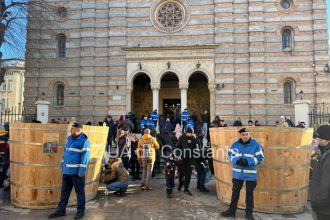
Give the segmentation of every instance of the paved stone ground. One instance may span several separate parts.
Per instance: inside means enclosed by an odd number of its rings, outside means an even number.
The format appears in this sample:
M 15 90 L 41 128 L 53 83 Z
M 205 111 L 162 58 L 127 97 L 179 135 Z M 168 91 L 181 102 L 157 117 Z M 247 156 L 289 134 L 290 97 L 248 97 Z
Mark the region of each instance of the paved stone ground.
M 196 178 L 192 179 L 191 186 L 192 197 L 184 194 L 175 190 L 174 197 L 170 199 L 166 198 L 165 189 L 165 180 L 161 174 L 152 179 L 152 186 L 153 190 L 149 192 L 144 192 L 139 189 L 139 182 L 130 182 L 128 193 L 123 197 L 116 196 L 111 193 L 105 193 L 105 187 L 100 187 L 99 192 L 96 198 L 86 204 L 86 215 L 83 219 L 96 220 L 110 219 L 113 220 L 165 220 L 169 219 L 182 220 L 187 219 L 206 220 L 227 219 L 220 217 L 220 212 L 228 208 L 224 203 L 217 199 L 216 194 L 215 183 L 213 180 L 205 186 L 212 192 L 208 193 L 201 193 L 196 191 Z M 10 204 L 10 196 L 8 191 L 0 190 L 0 220 L 21 219 L 33 220 L 42 219 L 47 219 L 47 216 L 55 210 L 32 210 L 17 208 Z M 313 219 L 309 207 L 304 213 L 288 215 L 278 215 L 258 213 L 254 213 L 256 220 L 275 220 L 290 219 L 309 220 Z M 76 209 L 70 206 L 67 210 L 67 217 L 61 218 L 62 220 L 73 219 Z M 244 210 L 239 210 L 236 219 L 244 219 Z M 228 220 L 233 218 L 227 218 Z

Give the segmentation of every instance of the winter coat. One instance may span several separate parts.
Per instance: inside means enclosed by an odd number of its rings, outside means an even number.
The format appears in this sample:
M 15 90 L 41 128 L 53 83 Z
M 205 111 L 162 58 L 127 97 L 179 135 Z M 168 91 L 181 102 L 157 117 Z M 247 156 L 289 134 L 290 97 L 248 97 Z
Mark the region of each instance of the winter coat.
M 165 164 L 164 168 L 164 172 L 165 176 L 173 178 L 175 177 L 175 173 L 176 165 L 174 158 L 173 160 L 168 159 Z
M 230 147 L 230 148 L 227 153 L 227 158 L 232 164 L 233 169 L 232 172 L 233 178 L 240 180 L 255 181 L 257 180 L 257 165 L 263 162 L 264 158 L 264 155 L 261 146 L 256 140 L 252 139 L 245 143 L 243 143 L 241 139 L 237 141 Z M 248 162 L 248 166 L 243 167 L 243 166 L 236 164 L 236 162 L 241 158 L 245 158 Z
M 314 211 L 321 214 L 330 215 L 330 177 L 329 173 L 330 167 L 330 143 L 321 149 L 321 155 L 318 159 L 317 163 L 313 167 L 313 171 L 311 179 L 310 190 L 310 197 L 311 205 Z
M 128 135 L 123 135 L 123 136 L 119 138 L 118 143 L 118 156 L 121 157 L 129 157 L 130 159 L 131 155 L 131 151 L 130 146 L 131 148 L 131 142 L 129 138 L 129 137 L 126 136 Z
M 194 136 L 189 137 L 184 134 L 179 138 L 179 139 L 176 145 L 176 148 L 180 149 L 182 153 L 181 157 L 183 161 L 184 160 L 188 160 L 192 161 L 193 159 L 193 152 L 197 150 L 196 147 L 197 147 L 196 142 L 196 140 Z M 186 150 L 184 149 L 190 149 L 188 150 L 184 151 Z M 176 155 L 179 156 L 181 155 Z
M 188 117 L 190 116 L 190 113 L 189 112 L 185 112 L 185 111 L 181 113 L 181 121 L 182 121 L 186 122 Z
M 166 121 L 163 126 L 162 131 L 163 134 L 167 134 L 172 132 L 174 128 L 173 127 L 172 123 L 168 121 Z
M 132 131 L 134 129 L 134 125 L 133 124 L 129 119 L 125 119 L 122 124 L 117 127 L 123 130 L 127 130 Z
M 150 162 L 154 163 L 156 159 L 156 149 L 158 149 L 160 148 L 159 144 L 156 139 L 149 134 L 144 134 L 141 138 L 138 143 L 137 155 L 139 160 L 141 159 L 142 147 L 142 140 L 144 144 L 145 143 L 149 143 L 151 140 L 151 155 L 152 161 Z
M 103 178 L 103 182 L 106 184 L 108 184 L 111 182 L 115 181 L 124 182 L 128 182 L 129 178 L 129 174 L 127 170 L 125 168 L 121 159 L 122 158 L 117 158 L 115 162 L 111 164 L 111 166 L 110 170 L 106 170 L 106 174 Z
M 64 147 L 64 151 L 62 159 L 61 167 L 63 174 L 72 175 L 76 175 L 78 174 L 85 175 L 87 166 L 90 158 L 90 143 L 87 136 L 83 133 L 76 137 L 75 138 L 71 135 L 69 136 Z

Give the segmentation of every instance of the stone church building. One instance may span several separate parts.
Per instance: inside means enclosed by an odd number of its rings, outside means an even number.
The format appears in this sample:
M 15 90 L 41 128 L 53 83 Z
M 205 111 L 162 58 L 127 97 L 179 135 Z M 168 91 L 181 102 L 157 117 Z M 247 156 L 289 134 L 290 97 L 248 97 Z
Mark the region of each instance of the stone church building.
M 155 109 L 164 114 L 173 114 L 174 108 L 185 109 L 198 115 L 208 109 L 213 117 L 219 115 L 230 123 L 240 117 L 245 124 L 249 119 L 258 120 L 263 124 L 273 124 L 282 115 L 294 116 L 293 101 L 301 96 L 311 102 L 313 107 L 324 103 L 330 107 L 330 83 L 326 4 L 325 0 L 111 0 L 62 0 L 56 2 L 55 23 L 50 30 L 40 31 L 28 26 L 24 104 L 26 108 L 34 108 L 37 100 L 44 99 L 50 102 L 50 118 L 69 118 L 74 117 L 82 121 L 92 120 L 96 123 L 109 114 L 117 117 L 134 111 L 138 117 Z

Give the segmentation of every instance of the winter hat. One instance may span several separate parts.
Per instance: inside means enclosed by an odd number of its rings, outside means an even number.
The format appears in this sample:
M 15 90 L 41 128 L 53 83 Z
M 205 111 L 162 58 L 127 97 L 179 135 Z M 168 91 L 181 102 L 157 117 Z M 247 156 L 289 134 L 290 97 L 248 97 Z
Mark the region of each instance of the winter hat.
M 246 128 L 243 128 L 238 131 L 241 135 L 241 133 L 249 132 L 250 131 Z
M 72 127 L 79 128 L 83 128 L 83 125 L 82 124 L 78 122 L 74 122 L 72 125 Z
M 325 140 L 330 140 L 330 125 L 323 125 L 321 126 L 316 130 L 315 135 L 318 139 L 319 138 Z
M 193 133 L 192 129 L 191 128 L 187 128 L 186 133 Z

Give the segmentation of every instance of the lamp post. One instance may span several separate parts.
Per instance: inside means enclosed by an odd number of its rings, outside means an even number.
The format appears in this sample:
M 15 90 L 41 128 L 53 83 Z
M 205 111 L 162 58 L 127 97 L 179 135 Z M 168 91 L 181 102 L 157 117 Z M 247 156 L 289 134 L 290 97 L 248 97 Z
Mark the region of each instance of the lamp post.
M 299 93 L 300 100 L 302 100 L 304 97 L 304 93 L 302 89 Z

